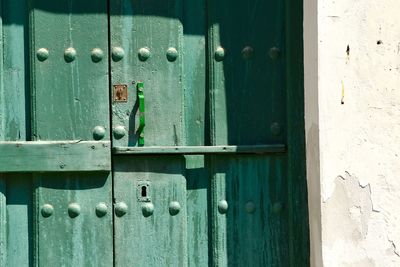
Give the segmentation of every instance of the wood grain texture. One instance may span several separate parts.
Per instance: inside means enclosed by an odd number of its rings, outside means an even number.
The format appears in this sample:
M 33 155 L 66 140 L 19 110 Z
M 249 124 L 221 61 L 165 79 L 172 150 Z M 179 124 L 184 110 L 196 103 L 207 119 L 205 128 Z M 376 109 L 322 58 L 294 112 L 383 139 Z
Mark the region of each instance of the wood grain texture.
M 0 142 L 0 173 L 15 172 L 48 172 L 53 171 L 60 172 L 83 171 L 111 171 L 110 141 L 97 142 L 83 141 L 68 141 L 62 142 L 52 141 L 33 141 L 31 142 Z
M 115 217 L 115 266 L 187 266 L 188 262 L 187 245 L 187 217 L 185 168 L 183 157 L 176 156 L 164 157 L 116 157 L 116 162 L 114 173 L 114 195 L 116 203 L 123 202 L 128 206 L 126 215 Z M 141 193 L 137 186 L 146 181 L 149 185 L 146 192 L 151 199 L 151 202 L 143 202 L 139 200 Z M 154 206 L 154 214 L 147 216 L 143 215 L 142 206 L 150 203 Z M 172 201 L 180 203 L 179 213 L 175 215 L 170 215 L 169 206 Z
M 288 152 L 287 157 L 288 167 L 287 171 L 288 175 L 288 211 L 290 266 L 310 266 L 310 250 L 307 196 L 306 163 L 305 148 L 304 103 L 304 75 L 303 52 L 303 0 L 296 0 L 294 1 L 286 1 L 285 17 L 286 47 L 287 54 L 286 57 L 286 82 L 287 121 L 288 127 L 287 134 Z
M 32 123 L 34 140 L 93 140 L 93 130 L 97 125 L 106 128 L 104 139 L 108 139 L 109 133 L 108 58 L 108 44 L 107 1 L 103 0 L 94 2 L 65 0 L 58 1 L 40 0 L 32 0 L 33 13 L 31 22 L 32 54 L 33 68 L 32 87 L 33 119 Z M 91 53 L 94 48 L 102 49 L 103 53 L 102 60 L 96 63 L 92 61 Z M 67 48 L 73 48 L 76 52 L 76 58 L 71 63 L 65 59 L 64 54 Z M 49 54 L 48 58 L 43 61 L 38 60 L 37 51 L 44 48 L 48 50 Z M 81 15 L 88 10 L 91 10 L 86 15 Z
M 126 134 L 120 139 L 114 139 L 114 144 L 120 146 L 137 146 L 137 130 L 139 125 L 138 106 L 134 81 L 140 81 L 144 83 L 144 91 L 146 111 L 145 142 L 145 146 L 160 145 L 182 145 L 186 143 L 184 132 L 183 105 L 182 62 L 183 62 L 182 45 L 183 28 L 182 23 L 183 1 L 179 0 L 175 1 L 139 0 L 132 1 L 126 0 L 111 1 L 111 16 L 111 46 L 113 50 L 117 47 L 124 49 L 124 57 L 120 60 L 111 62 L 112 76 L 112 84 L 128 84 L 128 99 L 127 103 L 115 102 L 112 105 L 113 128 L 120 126 L 125 128 Z M 168 48 L 175 48 L 178 54 L 176 60 L 170 62 L 167 58 L 167 52 Z M 151 55 L 146 61 L 140 58 L 140 49 L 147 49 Z

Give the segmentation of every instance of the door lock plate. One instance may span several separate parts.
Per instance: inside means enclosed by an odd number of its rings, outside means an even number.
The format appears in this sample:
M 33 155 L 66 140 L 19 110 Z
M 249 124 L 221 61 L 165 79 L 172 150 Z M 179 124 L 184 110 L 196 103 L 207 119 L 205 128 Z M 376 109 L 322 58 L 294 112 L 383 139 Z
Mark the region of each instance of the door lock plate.
M 127 102 L 128 98 L 128 86 L 125 84 L 118 84 L 113 86 L 113 98 L 114 102 Z
M 150 192 L 150 182 L 148 181 L 139 181 L 137 185 L 137 197 L 139 202 L 149 202 L 151 201 Z

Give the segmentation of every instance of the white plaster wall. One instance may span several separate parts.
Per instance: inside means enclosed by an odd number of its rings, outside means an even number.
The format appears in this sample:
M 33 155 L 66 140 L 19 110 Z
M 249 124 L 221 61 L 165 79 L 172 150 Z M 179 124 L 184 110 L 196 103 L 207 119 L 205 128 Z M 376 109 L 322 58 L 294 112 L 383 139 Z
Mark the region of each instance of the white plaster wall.
M 307 159 L 308 172 L 312 262 L 314 266 L 338 267 L 342 266 L 377 267 L 400 266 L 400 0 L 305 0 L 305 81 L 306 111 Z M 317 18 L 313 24 L 307 13 Z M 319 237 L 322 243 L 319 247 L 316 243 Z M 314 41 L 310 36 L 317 36 Z

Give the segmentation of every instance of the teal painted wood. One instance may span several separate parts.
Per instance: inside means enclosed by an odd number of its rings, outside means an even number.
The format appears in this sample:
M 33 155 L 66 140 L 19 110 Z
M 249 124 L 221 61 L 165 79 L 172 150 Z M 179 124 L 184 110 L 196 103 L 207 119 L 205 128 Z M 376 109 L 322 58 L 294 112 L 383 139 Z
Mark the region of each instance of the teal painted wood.
M 58 172 L 85 171 L 111 171 L 110 141 L 99 142 L 89 141 L 66 141 L 62 142 L 56 141 L 10 142 L 0 142 L 0 151 L 2 151 L 0 155 L 0 173 L 17 172 L 47 172 L 54 171 Z
M 95 127 L 98 133 L 95 139 L 108 139 L 109 102 L 108 91 L 108 44 L 107 1 L 103 0 L 94 2 L 65 0 L 58 1 L 42 0 L 33 0 L 32 5 L 32 23 L 31 27 L 33 72 L 32 87 L 33 117 L 33 134 L 35 140 L 93 140 Z
M 187 250 L 187 214 L 185 168 L 184 158 L 179 156 L 161 157 L 155 156 L 151 157 L 115 157 L 116 162 L 114 174 L 115 222 L 115 266 L 187 266 L 188 257 Z M 147 186 L 146 190 L 141 188 Z M 151 200 L 146 200 L 147 196 Z
M 105 141 L 109 140 L 108 30 L 107 12 L 108 8 L 106 0 L 92 2 L 65 0 L 55 2 L 48 0 L 35 0 L 31 2 L 32 79 L 32 124 L 34 140 L 64 140 Z M 34 266 L 113 266 L 112 217 L 112 184 L 110 172 L 83 172 L 34 174 L 34 209 L 33 222 L 35 234 L 34 247 Z M 107 214 L 100 216 L 96 213 L 96 209 L 107 210 Z M 81 161 L 88 160 L 82 157 Z
M 206 57 L 206 37 L 207 33 L 206 16 L 206 0 L 192 0 L 190 1 L 184 1 L 183 18 L 183 72 L 184 100 L 184 114 L 183 112 L 185 127 L 186 143 L 181 145 L 196 146 L 209 145 L 208 128 L 208 115 L 206 112 L 206 105 L 208 92 L 207 87 L 206 68 L 207 64 Z
M 220 1 L 208 1 L 208 23 L 209 27 L 208 40 L 210 111 L 211 145 L 245 145 L 266 144 L 284 142 L 283 131 L 285 124 L 285 83 L 284 60 L 282 56 L 284 52 L 284 5 L 282 1 L 235 1 L 224 0 Z M 274 51 L 275 46 L 281 53 Z
M 113 102 L 112 109 L 113 128 L 117 131 L 114 135 L 114 144 L 120 146 L 137 146 L 138 114 L 138 107 L 135 86 L 132 82 L 140 81 L 144 83 L 144 91 L 146 110 L 145 145 L 179 145 L 186 144 L 185 140 L 183 120 L 183 100 L 182 67 L 183 56 L 182 39 L 183 34 L 182 21 L 183 4 L 181 0 L 172 2 L 168 1 L 119 0 L 110 2 L 111 18 L 111 44 L 113 57 L 111 62 L 112 76 L 112 84 L 126 84 L 128 88 L 128 97 L 127 102 Z
M 287 134 L 288 152 L 287 157 L 288 167 L 287 171 L 288 187 L 288 223 L 290 262 L 290 266 L 310 266 L 308 206 L 307 201 L 306 158 L 305 154 L 304 97 L 303 30 L 303 0 L 286 1 L 285 20 L 286 44 L 286 66 L 287 123 L 288 127 Z
M 1 41 L 1 64 L 0 68 L 1 72 L 0 99 L 0 140 L 25 140 L 30 138 L 30 131 L 29 126 L 30 122 L 29 107 L 29 52 L 29 44 L 28 35 L 29 31 L 28 12 L 26 1 L 20 0 L 13 1 L 9 0 L 3 0 L 1 3 L 3 12 L 1 14 L 2 20 Z
M 287 231 L 287 205 L 286 200 L 287 194 L 286 165 L 284 156 L 213 156 L 210 160 L 212 176 L 211 186 L 212 224 L 212 250 L 213 266 L 289 266 Z
M 0 141 L 22 141 L 29 140 L 30 135 L 29 74 L 29 24 L 28 7 L 25 0 L 1 0 L 0 5 L 0 127 Z M 33 266 L 32 195 L 31 191 L 32 179 L 30 174 L 0 174 L 0 266 Z
M 113 147 L 113 154 L 135 155 L 164 154 L 168 155 L 169 154 L 197 155 L 212 154 L 265 154 L 284 153 L 286 149 L 285 145 L 281 144 L 276 144 L 272 145 L 265 145 L 243 146 L 176 146 L 172 147 L 164 146 L 137 147 Z
M 7 174 L 5 176 L 7 183 L 7 220 L 6 224 L 7 234 L 7 257 L 6 266 L 33 266 L 33 213 L 32 176 L 28 174 Z
M 113 262 L 112 257 L 112 223 L 111 180 L 108 172 L 97 172 L 85 174 L 73 173 L 47 173 L 36 176 L 35 190 L 36 236 L 36 251 L 37 255 L 36 264 L 40 266 L 112 266 Z
M 209 167 L 205 156 L 201 155 L 191 155 L 185 156 L 186 166 L 187 196 L 187 224 L 188 238 L 187 242 L 188 250 L 188 266 L 200 267 L 201 266 L 211 266 L 211 263 L 209 255 L 209 249 L 211 242 L 209 235 L 211 229 L 210 224 L 211 219 L 210 214 L 211 209 L 210 196 L 210 180 Z

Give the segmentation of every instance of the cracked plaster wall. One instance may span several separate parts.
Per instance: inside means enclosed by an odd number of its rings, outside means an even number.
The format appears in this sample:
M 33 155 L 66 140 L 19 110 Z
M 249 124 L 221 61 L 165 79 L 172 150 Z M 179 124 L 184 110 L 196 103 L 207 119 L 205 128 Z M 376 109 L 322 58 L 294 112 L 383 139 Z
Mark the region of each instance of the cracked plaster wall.
M 400 266 L 400 151 L 400 0 L 373 1 L 369 0 L 304 0 L 305 78 L 305 94 L 307 153 L 307 169 L 308 173 L 311 245 L 311 260 L 313 266 L 339 267 L 344 266 L 368 267 L 373 266 Z

